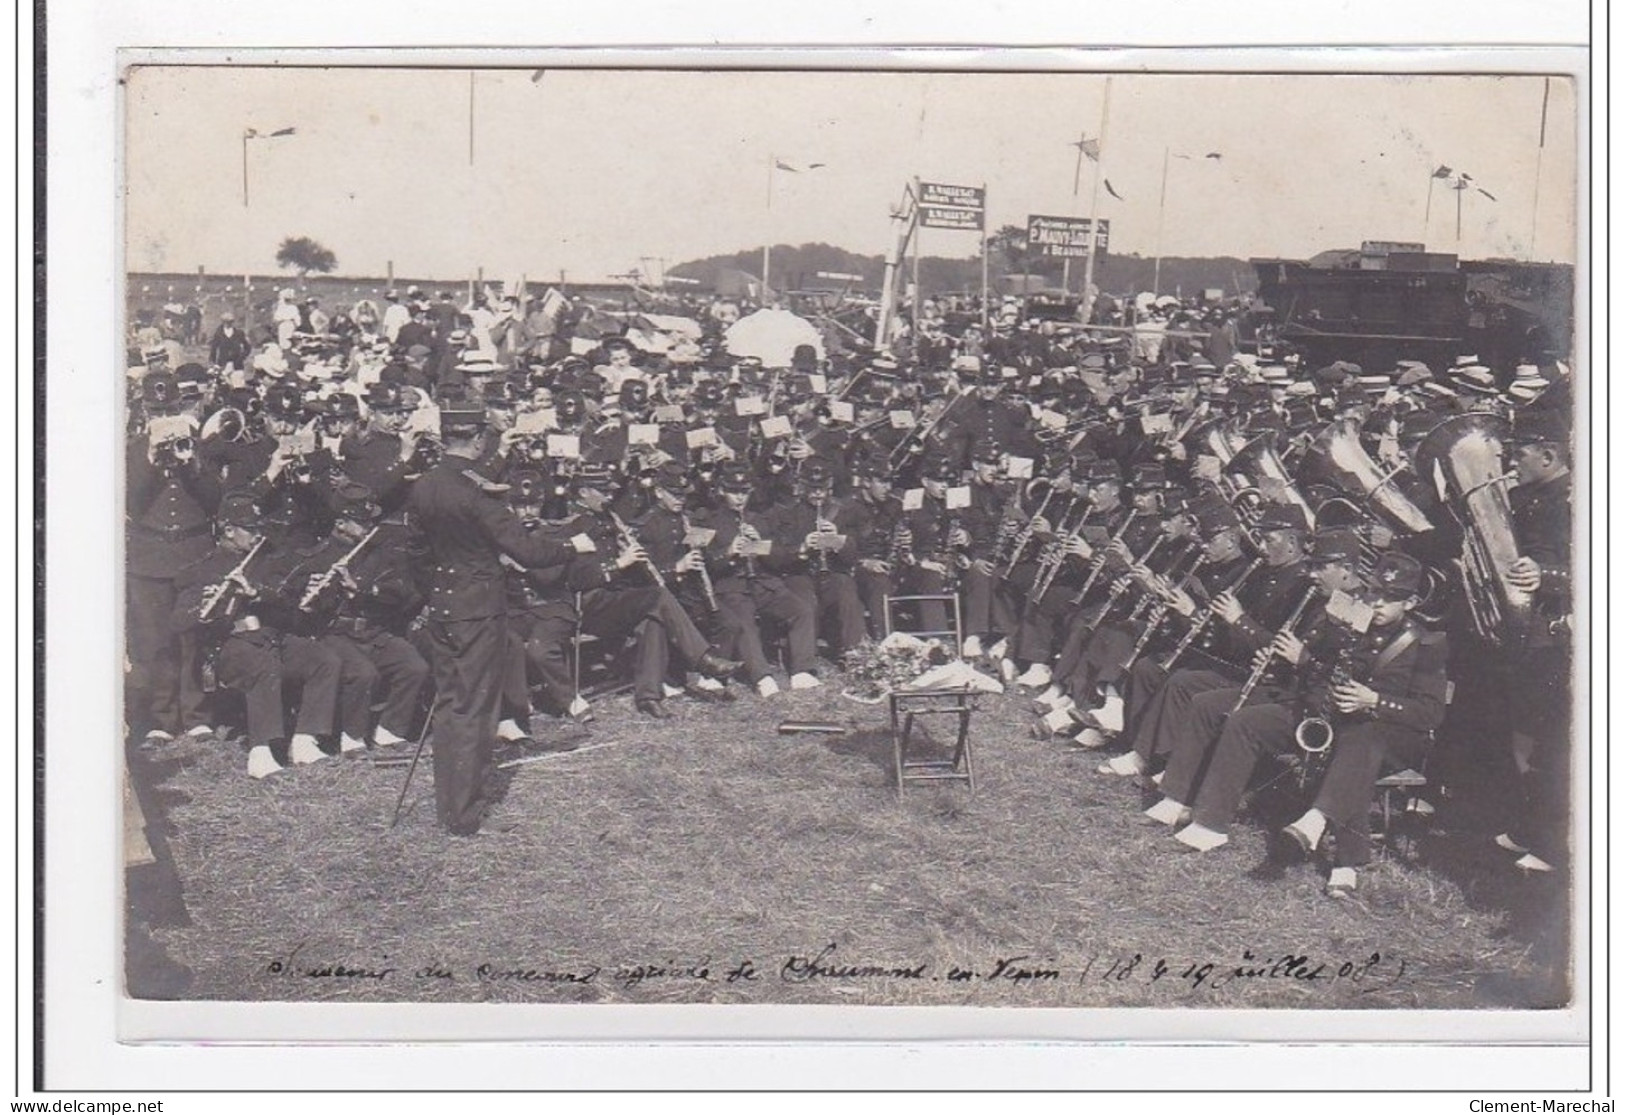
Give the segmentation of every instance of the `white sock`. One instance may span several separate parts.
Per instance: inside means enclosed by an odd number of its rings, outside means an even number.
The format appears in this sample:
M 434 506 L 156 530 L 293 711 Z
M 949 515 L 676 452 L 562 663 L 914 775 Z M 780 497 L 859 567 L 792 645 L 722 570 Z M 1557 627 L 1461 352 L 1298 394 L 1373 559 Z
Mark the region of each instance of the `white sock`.
M 341 752 L 347 753 L 365 749 L 365 745 L 363 741 L 348 734 L 341 734 L 340 741 L 340 748 Z
M 1290 827 L 1295 829 L 1307 838 L 1309 847 L 1313 849 L 1317 847 L 1324 833 L 1327 823 L 1327 819 L 1323 813 L 1315 808 L 1311 808 L 1303 816 L 1291 823 Z
M 1185 806 L 1171 798 L 1164 797 L 1145 811 L 1144 815 L 1160 823 L 1171 826 L 1178 825 L 1187 815 L 1187 810 Z
M 525 738 L 525 734 L 514 718 L 506 718 L 499 722 L 496 731 L 496 735 L 498 739 L 510 741 Z
M 374 729 L 373 742 L 378 746 L 395 746 L 406 742 L 404 738 L 380 725 Z
M 1228 843 L 1229 839 L 1227 835 L 1207 828 L 1199 824 L 1192 823 L 1175 834 L 1175 839 L 1185 845 L 1198 851 L 1210 851 Z

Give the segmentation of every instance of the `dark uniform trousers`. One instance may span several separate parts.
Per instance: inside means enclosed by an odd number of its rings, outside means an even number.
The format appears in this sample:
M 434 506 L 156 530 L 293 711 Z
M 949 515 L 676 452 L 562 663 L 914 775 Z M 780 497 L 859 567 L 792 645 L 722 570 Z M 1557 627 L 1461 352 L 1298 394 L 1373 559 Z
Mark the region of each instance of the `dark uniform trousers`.
M 435 702 L 432 713 L 435 745 L 433 751 L 437 814 L 442 824 L 453 834 L 466 835 L 477 831 L 487 806 L 487 778 L 498 718 L 503 676 L 503 659 L 508 643 L 506 616 L 500 615 L 456 620 L 432 618 L 424 626 L 434 651 L 431 657 L 435 682 Z
M 717 583 L 716 588 L 724 642 L 723 652 L 743 662 L 746 673 L 753 683 L 773 673 L 764 648 L 759 621 L 766 620 L 786 629 L 788 668 L 791 673 L 813 671 L 816 654 L 816 627 L 814 607 L 806 598 L 793 593 L 780 577 L 760 576 L 755 578 L 726 578 Z
M 376 723 L 397 736 L 410 737 L 421 689 L 430 672 L 426 661 L 408 641 L 364 622 L 348 631 L 342 629 L 348 621 L 338 620 L 339 629 L 324 637 L 322 643 L 342 660 L 337 717 L 340 732 L 359 740 L 365 738 L 371 726 L 372 706 L 380 705 Z
M 1169 672 L 1160 665 L 1156 657 L 1149 652 L 1136 661 L 1124 677 L 1122 687 L 1124 727 L 1123 738 L 1127 740 L 1135 739 L 1147 712 L 1169 679 Z M 1165 651 L 1159 657 L 1166 657 Z
M 853 574 L 857 591 L 865 614 L 866 629 L 869 637 L 878 641 L 886 635 L 885 598 L 893 593 L 893 575 L 889 573 L 859 567 Z
M 634 638 L 634 697 L 659 701 L 673 648 L 686 663 L 696 662 L 709 649 L 706 639 L 671 592 L 653 585 L 589 590 L 581 597 L 581 630 L 602 639 Z M 524 641 L 525 660 L 550 705 L 566 708 L 575 694 L 571 658 L 575 619 L 571 609 L 547 608 L 536 612 Z
M 1190 730 L 1188 726 L 1194 701 L 1215 691 L 1230 692 L 1232 704 L 1235 693 L 1233 680 L 1219 671 L 1203 669 L 1182 669 L 1175 671 L 1146 703 L 1133 732 L 1133 749 L 1148 766 L 1154 761 L 1171 754 Z M 1125 695 L 1125 726 L 1134 714 Z M 1164 793 L 1174 796 L 1170 791 L 1165 777 Z
M 1082 705 L 1098 697 L 1098 686 L 1117 683 L 1122 677 L 1122 667 L 1138 636 L 1138 632 L 1122 624 L 1112 624 L 1096 627 L 1089 624 L 1082 614 L 1074 619 L 1053 671 L 1054 681 L 1066 694 Z
M 1013 648 L 1015 658 L 1024 661 L 1049 665 L 1055 657 L 1062 627 L 1079 607 L 1071 602 L 1082 582 L 1067 583 L 1068 577 L 1063 573 L 1040 599 L 1032 600 L 1019 622 Z
M 332 731 L 342 668 L 339 656 L 316 639 L 291 635 L 281 636 L 267 628 L 228 635 L 216 659 L 216 676 L 219 683 L 245 695 L 250 746 L 285 742 L 288 737 L 285 724 L 284 685 L 290 683 L 300 688 L 299 709 L 293 732 L 317 737 Z
M 155 727 L 175 734 L 208 721 L 204 711 L 206 697 L 201 683 L 199 642 L 195 630 L 172 634 L 170 618 L 176 603 L 176 589 L 174 580 L 131 575 L 127 582 L 128 653 L 130 664 L 128 687 L 133 697 L 146 701 L 145 715 L 150 717 L 150 725 L 141 723 L 132 701 L 132 729 L 139 734 L 146 727 Z
M 1257 689 L 1246 707 L 1231 714 L 1242 690 L 1228 687 L 1197 693 L 1190 698 L 1185 715 L 1169 734 L 1172 744 L 1161 787 L 1163 795 L 1193 808 L 1193 820 L 1221 832 L 1233 817 L 1256 759 L 1268 751 L 1282 753 L 1292 745 L 1292 734 L 1300 718 L 1296 710 L 1279 700 L 1282 691 Z M 1177 674 L 1170 687 L 1181 680 Z
M 971 568 L 963 573 L 964 621 L 965 633 L 983 638 L 1009 636 L 1017 629 L 1018 611 L 1013 602 L 1013 594 L 1004 590 L 1004 582 L 995 574 L 990 574 Z
M 815 630 L 822 629 L 834 654 L 838 657 L 861 642 L 866 631 L 863 605 L 860 599 L 857 582 L 852 574 L 838 571 L 789 574 L 784 579 L 787 588 L 812 606 L 815 617 Z

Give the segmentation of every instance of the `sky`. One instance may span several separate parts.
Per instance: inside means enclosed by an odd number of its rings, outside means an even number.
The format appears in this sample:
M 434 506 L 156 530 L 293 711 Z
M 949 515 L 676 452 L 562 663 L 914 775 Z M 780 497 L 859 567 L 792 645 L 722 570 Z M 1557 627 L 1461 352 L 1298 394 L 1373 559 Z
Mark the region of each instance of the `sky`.
M 1553 77 L 1541 147 L 1542 77 L 1114 74 L 1091 74 L 671 71 L 503 70 L 149 66 L 128 70 L 125 91 L 126 269 L 268 273 L 282 238 L 309 235 L 337 253 L 339 274 L 443 279 L 566 276 L 577 282 L 775 243 L 827 242 L 870 255 L 886 252 L 895 238 L 889 217 L 910 179 L 986 186 L 989 227 L 1025 223 L 1028 214 L 1089 214 L 1095 168 L 1086 160 L 1075 192 L 1079 137 L 1100 139 L 1102 173 L 1122 200 L 1099 190 L 1099 215 L 1111 221 L 1113 252 L 1152 254 L 1304 257 L 1370 239 L 1416 241 L 1464 256 L 1575 261 L 1576 117 L 1573 85 Z M 970 257 L 979 248 L 975 232 L 924 230 L 924 254 Z M 1456 194 L 1430 175 L 1441 165 L 1470 174 L 1475 187 L 1462 194 L 1461 240 L 1456 237 Z M 267 133 L 291 126 L 293 136 L 248 140 L 244 205 L 244 129 Z M 768 172 L 773 160 L 800 170 Z

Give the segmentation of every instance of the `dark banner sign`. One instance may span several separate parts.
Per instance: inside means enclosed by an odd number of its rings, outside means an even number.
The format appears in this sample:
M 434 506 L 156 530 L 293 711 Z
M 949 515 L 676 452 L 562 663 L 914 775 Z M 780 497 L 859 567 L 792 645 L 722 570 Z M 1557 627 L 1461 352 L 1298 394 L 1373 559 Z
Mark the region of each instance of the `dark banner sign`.
M 1028 242 L 1044 256 L 1066 258 L 1082 258 L 1087 256 L 1091 224 L 1089 218 L 1030 215 L 1028 222 Z M 1100 219 L 1096 233 L 1096 251 L 1107 251 L 1109 246 L 1109 219 Z
M 920 223 L 923 227 L 974 230 L 982 229 L 985 206 L 985 188 L 921 182 L 920 186 L 919 213 Z

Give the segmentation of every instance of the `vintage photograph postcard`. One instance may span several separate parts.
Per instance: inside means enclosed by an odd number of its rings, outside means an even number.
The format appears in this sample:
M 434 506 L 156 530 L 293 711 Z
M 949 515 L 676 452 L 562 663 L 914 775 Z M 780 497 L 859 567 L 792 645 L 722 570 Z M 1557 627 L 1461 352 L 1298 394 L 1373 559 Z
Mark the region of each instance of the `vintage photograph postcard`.
M 1580 90 L 1574 73 L 1001 71 L 379 64 L 263 65 L 250 54 L 199 64 L 181 55 L 121 59 L 122 460 L 123 982 L 130 1001 L 173 1003 L 784 1005 L 1549 1012 L 1575 1003 L 1591 745 L 1575 661 L 1585 653 L 1584 362 L 1578 358 Z

